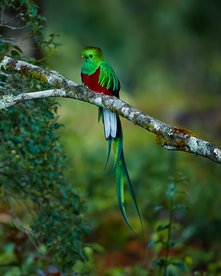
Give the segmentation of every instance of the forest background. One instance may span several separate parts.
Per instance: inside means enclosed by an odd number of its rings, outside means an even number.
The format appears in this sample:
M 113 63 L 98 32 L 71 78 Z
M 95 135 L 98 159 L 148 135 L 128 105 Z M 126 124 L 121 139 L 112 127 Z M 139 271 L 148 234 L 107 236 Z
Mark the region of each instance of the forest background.
M 58 171 L 62 170 L 63 187 L 67 187 L 67 200 L 58 196 L 58 205 L 50 206 L 53 210 L 63 208 L 63 212 L 70 212 L 71 201 L 81 214 L 81 225 L 75 238 L 82 241 L 76 251 L 82 251 L 82 256 L 73 256 L 73 252 L 54 241 L 61 234 L 63 244 L 66 244 L 67 232 L 75 222 L 69 221 L 63 231 L 49 241 L 50 229 L 42 229 L 49 206 L 42 202 L 42 221 L 33 219 L 39 212 L 35 210 L 35 215 L 27 211 L 27 206 L 36 194 L 32 191 L 33 185 L 28 186 L 28 196 L 13 200 L 9 195 L 18 193 L 14 190 L 15 179 L 11 179 L 11 187 L 6 198 L 2 188 L 1 227 L 0 232 L 1 241 L 0 268 L 5 275 L 24 275 L 19 273 L 46 273 L 51 270 L 60 272 L 68 270 L 84 274 L 127 275 L 156 275 L 163 272 L 166 264 L 167 270 L 174 275 L 186 275 L 194 271 L 200 275 L 204 272 L 213 275 L 221 272 L 221 258 L 220 241 L 221 223 L 220 212 L 221 200 L 219 199 L 221 174 L 220 165 L 204 158 L 181 152 L 170 152 L 160 147 L 153 135 L 123 119 L 124 145 L 128 167 L 144 222 L 144 227 L 147 243 L 146 258 L 142 254 L 144 243 L 127 228 L 118 209 L 115 190 L 115 181 L 111 166 L 104 170 L 107 146 L 104 139 L 102 125 L 97 123 L 97 111 L 94 106 L 72 100 L 65 99 L 54 102 L 45 101 L 35 116 L 46 116 L 48 121 L 33 122 L 33 126 L 39 125 L 36 133 L 42 137 L 38 143 L 49 145 L 51 137 L 56 140 L 57 157 L 52 158 L 56 164 Z M 220 49 L 221 13 L 221 3 L 217 1 L 181 1 L 171 0 L 154 2 L 141 0 L 135 1 L 93 1 L 81 0 L 71 1 L 65 4 L 58 0 L 36 1 L 41 13 L 47 19 L 41 31 L 53 41 L 46 46 L 30 45 L 30 40 L 18 36 L 16 43 L 26 56 L 40 58 L 42 64 L 70 79 L 80 83 L 81 51 L 85 46 L 98 46 L 103 49 L 106 57 L 117 73 L 122 85 L 121 98 L 125 101 L 165 123 L 192 130 L 194 134 L 219 146 L 221 135 L 221 53 Z M 41 164 L 27 165 L 25 174 L 23 162 L 18 170 L 17 180 L 25 183 L 24 176 L 29 177 L 27 170 L 39 170 L 39 175 L 28 181 L 43 190 Z M 22 107 L 8 110 L 11 115 L 4 127 L 4 133 L 8 138 L 9 124 L 13 129 L 12 118 L 18 116 L 29 125 L 32 111 L 28 105 L 24 115 Z M 47 178 L 48 183 L 56 182 L 55 168 L 50 160 L 50 148 L 49 146 L 47 161 L 48 165 Z M 129 195 L 127 207 L 130 219 L 140 232 L 140 226 Z M 1 175 L 2 187 L 6 184 L 5 180 L 13 169 L 13 165 L 8 165 L 7 175 Z M 43 139 L 44 133 L 40 133 L 42 128 L 49 129 L 48 140 Z M 47 238 L 38 239 L 35 233 L 47 233 Z M 15 228 L 11 224 L 12 212 L 14 216 L 13 221 L 20 219 Z M 8 155 L 4 148 L 1 153 L 2 161 Z M 54 253 L 55 248 L 67 252 L 59 254 Z M 34 221 L 34 226 L 27 232 L 26 227 Z M 5 111 L 1 111 L 2 120 L 6 121 Z M 46 199 L 51 199 L 49 184 Z M 55 183 L 55 195 L 61 186 Z M 7 35 L 16 37 L 12 29 Z M 11 151 L 17 142 L 13 140 Z M 76 198 L 74 204 L 71 197 Z M 70 192 L 71 186 L 75 192 Z M 168 240 L 169 229 L 171 234 Z

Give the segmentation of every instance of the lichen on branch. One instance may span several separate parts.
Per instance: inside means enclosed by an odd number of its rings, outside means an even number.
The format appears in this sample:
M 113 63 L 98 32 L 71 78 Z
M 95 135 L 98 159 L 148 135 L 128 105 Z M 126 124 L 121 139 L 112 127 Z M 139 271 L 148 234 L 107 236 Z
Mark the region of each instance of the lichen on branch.
M 89 89 L 70 80 L 65 78 L 57 73 L 53 72 L 32 64 L 5 56 L 0 56 L 0 70 L 11 74 L 18 73 L 22 76 L 30 77 L 48 85 L 50 89 L 42 91 L 38 91 L 29 93 L 24 93 L 17 95 L 4 95 L 0 100 L 0 109 L 5 109 L 20 102 L 42 98 L 55 97 L 60 97 L 69 98 L 86 102 L 109 109 L 137 125 L 155 134 L 157 139 L 158 144 L 167 149 L 187 152 L 202 156 L 221 164 L 221 149 L 214 145 L 195 136 L 191 131 L 166 124 L 137 109 L 125 102 L 115 97 L 111 97 L 106 95 L 94 93 Z

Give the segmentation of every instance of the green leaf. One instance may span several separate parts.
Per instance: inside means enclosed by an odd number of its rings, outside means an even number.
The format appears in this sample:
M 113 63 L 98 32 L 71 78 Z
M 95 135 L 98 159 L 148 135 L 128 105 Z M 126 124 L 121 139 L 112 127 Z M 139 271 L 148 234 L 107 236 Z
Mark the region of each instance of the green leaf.
M 187 271 L 187 267 L 186 267 L 185 263 L 181 262 L 173 262 L 172 264 L 177 267 L 180 271 L 185 272 Z
M 176 187 L 174 183 L 170 183 L 168 186 L 167 195 L 169 198 L 173 198 L 175 193 L 175 189 Z
M 7 265 L 18 263 L 18 260 L 16 254 L 13 252 L 3 252 L 5 253 L 0 254 L 0 266 L 4 266 Z
M 174 247 L 177 243 L 178 242 L 174 240 L 170 240 L 168 243 L 168 245 L 170 248 Z
M 157 232 L 165 230 L 169 228 L 170 226 L 170 224 L 160 224 L 157 228 Z
M 20 47 L 16 45 L 14 45 L 13 48 L 18 52 L 21 54 L 23 53 Z
M 155 241 L 150 241 L 147 246 L 149 248 L 151 248 L 157 244 L 163 244 L 165 243 L 161 240 L 157 240 Z
M 20 54 L 18 51 L 12 50 L 11 53 L 12 58 L 13 57 L 17 57 L 21 55 Z
M 160 268 L 164 267 L 165 263 L 165 259 L 161 258 L 154 260 L 151 265 L 153 269 L 157 269 L 159 266 Z

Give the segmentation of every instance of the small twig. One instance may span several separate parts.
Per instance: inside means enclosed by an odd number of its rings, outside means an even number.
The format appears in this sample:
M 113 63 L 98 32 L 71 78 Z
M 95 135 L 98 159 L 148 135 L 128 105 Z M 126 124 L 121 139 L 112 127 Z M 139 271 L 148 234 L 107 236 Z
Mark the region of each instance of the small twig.
M 17 27 L 4 24 L 0 24 L 0 27 L 9 28 L 7 29 L 16 30 L 20 30 L 25 28 L 25 26 L 23 26 Z

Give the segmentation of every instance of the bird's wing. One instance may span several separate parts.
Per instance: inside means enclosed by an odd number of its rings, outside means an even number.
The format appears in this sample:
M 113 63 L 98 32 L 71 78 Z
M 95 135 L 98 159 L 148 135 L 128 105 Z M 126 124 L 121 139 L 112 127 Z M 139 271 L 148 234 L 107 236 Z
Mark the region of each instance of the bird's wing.
M 106 88 L 112 92 L 115 96 L 118 96 L 119 94 L 120 87 L 120 83 L 118 78 L 111 66 L 106 62 L 102 62 L 100 65 L 100 72 L 99 76 L 98 81 L 101 86 Z

